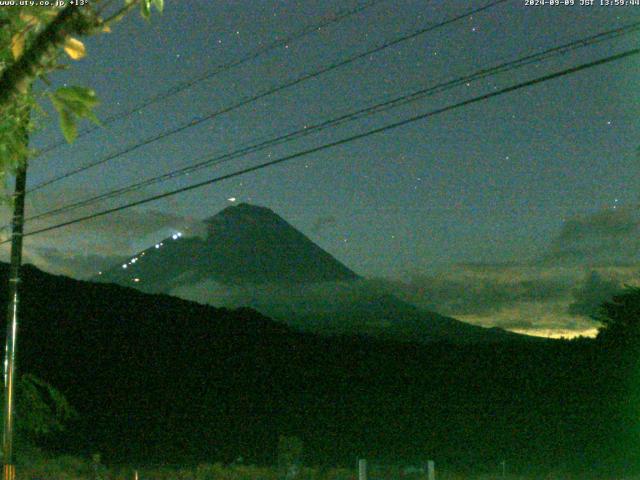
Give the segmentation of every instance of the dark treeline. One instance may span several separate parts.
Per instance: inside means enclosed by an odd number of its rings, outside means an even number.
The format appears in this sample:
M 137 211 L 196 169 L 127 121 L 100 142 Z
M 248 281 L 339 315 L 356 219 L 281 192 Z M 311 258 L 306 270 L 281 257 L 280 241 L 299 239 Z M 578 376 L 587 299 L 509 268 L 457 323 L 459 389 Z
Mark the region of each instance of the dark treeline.
M 361 455 L 379 463 L 418 463 L 430 459 L 454 469 L 490 470 L 504 459 L 512 470 L 635 471 L 639 456 L 640 379 L 637 352 L 626 343 L 610 339 L 544 342 L 515 341 L 508 343 L 465 345 L 442 344 L 405 344 L 354 337 L 329 338 L 296 332 L 248 309 L 230 311 L 110 285 L 88 283 L 49 275 L 27 266 L 23 288 L 23 316 L 20 329 L 19 368 L 45 379 L 63 392 L 80 414 L 64 433 L 46 445 L 50 449 L 80 454 L 100 452 L 107 463 L 191 463 L 235 460 L 239 455 L 251 463 L 274 463 L 279 435 L 295 436 L 303 440 L 306 464 L 351 465 Z

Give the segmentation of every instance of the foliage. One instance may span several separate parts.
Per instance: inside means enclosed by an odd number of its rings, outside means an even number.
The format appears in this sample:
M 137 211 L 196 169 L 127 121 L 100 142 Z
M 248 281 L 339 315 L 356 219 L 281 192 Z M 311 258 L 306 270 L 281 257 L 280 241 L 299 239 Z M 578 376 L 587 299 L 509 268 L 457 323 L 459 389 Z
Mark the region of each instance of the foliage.
M 16 386 L 16 424 L 22 439 L 34 441 L 48 435 L 63 431 L 67 422 L 77 416 L 76 412 L 62 393 L 47 382 L 31 374 L 23 374 L 19 379 Z M 0 402 L 2 402 L 2 396 L 0 392 Z
M 118 21 L 134 7 L 139 4 L 142 17 L 148 18 L 152 7 L 162 13 L 165 0 L 125 0 L 124 5 L 107 18 L 101 17 L 106 7 L 101 8 L 104 1 L 94 0 L 81 7 L 69 6 L 64 7 L 52 6 L 14 6 L 10 8 L 0 8 L 0 175 L 1 187 L 5 185 L 7 175 L 14 173 L 18 165 L 34 152 L 29 152 L 26 139 L 38 123 L 32 112 L 42 113 L 39 103 L 46 99 L 50 100 L 58 113 L 62 131 L 66 140 L 70 143 L 77 137 L 77 124 L 79 119 L 86 119 L 98 123 L 93 110 L 98 104 L 95 92 L 88 87 L 72 86 L 50 90 L 49 73 L 70 67 L 63 62 L 64 54 L 71 60 L 79 60 L 86 56 L 85 44 L 75 36 L 86 36 L 109 32 L 111 24 Z M 42 80 L 45 85 L 32 88 L 38 79 Z
M 49 94 L 52 102 L 60 117 L 61 127 L 66 140 L 71 144 L 77 136 L 77 122 L 76 118 L 86 118 L 98 124 L 100 124 L 92 109 L 98 104 L 95 92 L 88 88 L 76 87 L 63 87 L 58 89 L 54 92 Z
M 55 479 L 64 480 L 79 479 L 94 480 L 93 472 L 89 461 L 78 457 L 68 456 L 61 456 L 54 459 L 49 458 L 33 459 L 19 469 L 20 478 L 27 479 L 46 479 L 51 480 Z
M 162 13 L 164 6 L 164 0 L 143 0 L 141 3 L 141 15 L 146 19 L 150 18 L 151 10 L 152 6 Z
M 132 466 L 107 469 L 105 480 L 131 480 L 137 471 L 139 480 L 278 480 L 278 473 L 274 468 L 257 466 L 227 466 L 220 463 L 203 464 L 193 468 L 164 466 L 153 468 L 137 468 Z M 93 480 L 94 476 L 89 462 L 83 458 L 65 456 L 65 457 L 43 459 L 29 464 L 20 469 L 19 474 L 24 480 Z M 491 473 L 459 473 L 437 469 L 437 479 L 442 480 L 606 480 L 615 479 L 630 480 L 640 480 L 639 476 L 587 475 L 573 475 L 566 473 L 553 472 L 524 475 L 508 473 L 504 475 L 498 471 Z M 304 468 L 300 477 L 305 480 L 357 480 L 357 472 L 353 469 L 319 468 Z M 407 480 L 428 480 L 424 473 L 408 477 L 400 471 L 400 476 L 378 476 L 375 480 L 396 480 L 401 477 Z
M 278 448 L 277 452 L 278 458 L 278 465 L 282 473 L 288 478 L 297 477 L 302 464 L 303 448 L 303 443 L 301 439 L 295 436 L 286 436 L 280 435 L 278 443 Z
M 622 346 L 629 347 L 640 347 L 640 288 L 636 287 L 627 287 L 622 293 L 613 296 L 611 300 L 603 303 L 598 313 L 593 318 L 601 323 L 598 335 L 598 339 L 602 341 L 613 342 Z
M 16 458 L 19 464 L 31 463 L 41 461 L 44 454 L 37 445 L 42 445 L 41 441 L 53 440 L 52 435 L 65 431 L 67 423 L 77 417 L 76 411 L 70 404 L 62 393 L 47 382 L 31 374 L 23 374 L 16 383 L 16 419 L 17 435 L 14 439 L 17 446 Z M 2 392 L 0 389 L 0 405 L 3 401 Z M 0 424 L 2 416 L 0 410 Z M 67 461 L 65 469 L 69 466 Z
M 76 416 L 76 412 L 61 392 L 48 383 L 30 374 L 25 374 L 20 377 L 17 387 L 17 405 L 16 409 L 17 425 L 21 432 L 30 438 L 36 439 L 46 435 L 64 430 L 66 422 Z
M 179 464 L 220 460 L 230 462 L 242 455 L 246 463 L 275 464 L 279 434 L 297 435 L 304 440 L 304 463 L 354 466 L 358 456 L 385 463 L 404 462 L 418 465 L 430 457 L 444 467 L 490 473 L 505 459 L 509 470 L 536 472 L 562 467 L 563 471 L 613 471 L 637 464 L 640 441 L 626 432 L 636 424 L 629 421 L 629 371 L 596 341 L 564 342 L 511 342 L 500 344 L 401 343 L 369 337 L 328 337 L 297 332 L 247 309 L 231 311 L 189 302 L 165 295 L 150 295 L 113 285 L 82 282 L 46 274 L 25 266 L 23 278 L 23 333 L 19 351 L 24 365 L 33 365 L 32 373 L 53 381 L 81 411 L 73 431 L 60 437 L 74 452 L 73 442 L 91 439 L 91 451 L 103 451 L 105 464 L 159 462 Z M 9 300 L 7 293 L 0 292 L 0 307 Z M 156 477 L 141 474 L 139 480 Z

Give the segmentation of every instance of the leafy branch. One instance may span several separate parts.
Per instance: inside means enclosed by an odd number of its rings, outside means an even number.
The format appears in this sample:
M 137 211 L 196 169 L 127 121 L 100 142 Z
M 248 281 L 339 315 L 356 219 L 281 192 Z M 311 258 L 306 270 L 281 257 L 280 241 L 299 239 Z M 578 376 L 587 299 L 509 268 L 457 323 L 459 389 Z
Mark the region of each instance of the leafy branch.
M 81 8 L 70 5 L 64 8 L 23 7 L 0 10 L 0 94 L 0 177 L 14 171 L 16 166 L 25 161 L 28 156 L 24 133 L 32 131 L 34 126 L 30 119 L 25 126 L 24 118 L 31 119 L 29 112 L 38 107 L 38 102 L 42 95 L 35 95 L 31 87 L 38 78 L 49 84 L 47 73 L 68 67 L 57 62 L 63 52 L 73 60 L 79 60 L 86 56 L 85 44 L 77 38 L 111 31 L 111 26 L 118 22 L 134 8 L 139 7 L 143 18 L 148 19 L 153 8 L 162 13 L 165 0 L 125 0 L 124 5 L 105 19 L 101 15 L 114 0 L 96 0 Z M 45 92 L 43 96 L 50 99 L 59 116 L 61 128 L 65 138 L 70 144 L 77 136 L 77 119 L 86 119 L 98 123 L 93 110 L 99 103 L 95 91 L 85 87 L 73 86 L 60 88 L 53 92 Z

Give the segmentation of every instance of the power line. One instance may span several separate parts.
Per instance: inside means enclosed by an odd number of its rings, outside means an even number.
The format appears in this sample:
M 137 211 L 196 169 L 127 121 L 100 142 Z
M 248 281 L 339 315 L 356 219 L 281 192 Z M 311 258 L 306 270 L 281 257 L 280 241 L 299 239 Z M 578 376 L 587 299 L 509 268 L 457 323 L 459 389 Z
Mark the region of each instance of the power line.
M 252 172 L 267 168 L 288 161 L 364 138 L 409 124 L 437 115 L 537 84 L 568 75 L 587 69 L 640 54 L 640 48 L 627 51 L 557 72 L 549 74 L 486 94 L 421 114 L 358 134 L 333 142 L 285 156 L 281 158 L 243 169 L 194 184 L 123 205 L 105 210 L 26 233 L 23 236 L 30 236 L 50 231 L 85 221 L 172 196 Z M 4 240 L 0 244 L 6 243 L 10 240 Z
M 428 26 L 412 33 L 388 42 L 362 53 L 357 54 L 310 73 L 301 75 L 295 79 L 245 99 L 204 116 L 193 120 L 180 126 L 148 138 L 142 141 L 101 159 L 41 183 L 29 189 L 27 193 L 35 191 L 59 181 L 65 179 L 94 167 L 105 163 L 169 136 L 189 129 L 220 115 L 224 114 L 268 96 L 279 92 L 354 62 L 360 59 L 376 53 L 431 31 L 456 22 L 510 0 L 496 0 L 491 3 L 451 18 L 442 22 Z
M 426 88 L 362 109 L 313 125 L 307 126 L 280 136 L 201 161 L 195 164 L 171 171 L 164 174 L 134 183 L 32 216 L 26 221 L 32 221 L 67 212 L 104 200 L 116 197 L 158 183 L 173 179 L 200 169 L 223 163 L 248 154 L 304 137 L 322 130 L 371 115 L 451 89 L 461 85 L 495 75 L 503 73 L 554 57 L 576 49 L 589 46 L 640 30 L 640 21 L 631 24 L 576 40 L 488 68 L 482 69 L 466 76 L 461 77 Z
M 212 70 L 194 78 L 179 83 L 164 91 L 151 96 L 127 110 L 112 115 L 101 121 L 101 125 L 87 128 L 78 133 L 77 138 L 82 137 L 116 121 L 126 118 L 153 104 L 171 97 L 188 89 L 199 83 L 212 78 L 220 74 L 258 58 L 288 44 L 364 11 L 386 0 L 373 0 L 349 10 L 338 12 L 330 18 L 310 26 L 305 27 L 281 40 L 277 40 L 250 52 L 239 59 L 217 66 Z M 47 153 L 67 144 L 64 140 L 43 148 L 39 151 L 39 155 Z

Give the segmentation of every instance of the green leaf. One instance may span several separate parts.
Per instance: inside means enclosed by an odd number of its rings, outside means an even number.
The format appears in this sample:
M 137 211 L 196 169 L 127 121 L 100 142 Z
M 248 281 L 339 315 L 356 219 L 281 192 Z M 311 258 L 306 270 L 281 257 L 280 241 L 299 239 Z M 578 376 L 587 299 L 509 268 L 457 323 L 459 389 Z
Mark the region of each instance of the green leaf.
M 151 0 L 151 4 L 157 9 L 159 13 L 162 13 L 164 8 L 164 0 Z
M 91 109 L 98 105 L 99 101 L 94 90 L 85 87 L 74 86 L 70 87 L 62 87 L 55 91 L 55 96 L 58 98 L 70 104 L 78 104 L 80 108 L 86 108 Z
M 103 126 L 93 111 L 89 110 L 83 116 L 83 118 L 85 118 L 95 124 L 99 126 Z
M 61 128 L 64 136 L 68 143 L 72 143 L 77 137 L 77 125 L 75 117 L 70 111 L 66 110 L 59 111 Z
M 61 128 L 64 136 L 68 143 L 72 143 L 77 136 L 77 118 L 85 118 L 99 125 L 100 123 L 92 110 L 99 102 L 94 91 L 88 88 L 74 86 L 60 88 L 53 93 L 49 95 L 54 107 L 59 113 Z
M 151 5 L 151 0 L 142 0 L 141 3 L 141 16 L 145 19 L 149 19 L 150 15 Z

